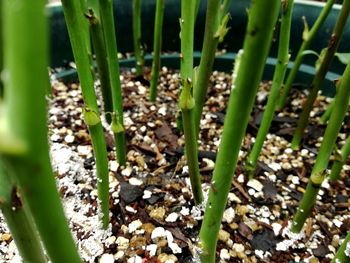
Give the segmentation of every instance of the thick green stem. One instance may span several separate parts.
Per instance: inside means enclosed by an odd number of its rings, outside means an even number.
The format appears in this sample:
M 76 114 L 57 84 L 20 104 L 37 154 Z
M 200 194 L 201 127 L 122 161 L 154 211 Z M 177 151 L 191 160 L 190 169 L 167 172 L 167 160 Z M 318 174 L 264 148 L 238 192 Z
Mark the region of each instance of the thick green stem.
M 248 173 L 249 179 L 253 178 L 258 158 L 260 154 L 264 142 L 267 135 L 273 119 L 274 114 L 277 101 L 278 101 L 280 89 L 284 79 L 285 74 L 289 60 L 289 44 L 291 23 L 291 19 L 293 8 L 294 0 L 286 0 L 282 2 L 282 19 L 280 31 L 278 54 L 277 63 L 274 74 L 271 90 L 269 95 L 267 104 L 264 112 L 262 121 L 253 147 L 247 159 L 246 165 L 246 169 Z
M 193 122 L 193 109 L 195 103 L 192 96 L 193 62 L 194 25 L 195 21 L 195 8 L 196 0 L 182 0 L 181 5 L 181 52 L 182 56 L 181 61 L 181 80 L 182 88 L 179 100 L 179 107 L 182 113 L 184 131 L 185 139 L 186 155 L 188 163 L 190 179 L 195 203 L 198 204 L 202 203 L 203 199 L 199 169 L 198 158 L 197 140 L 196 131 Z
M 143 50 L 141 42 L 141 0 L 133 0 L 133 38 L 134 50 L 136 66 L 136 76 L 143 76 L 144 59 Z
M 305 103 L 300 117 L 298 121 L 296 129 L 292 139 L 291 146 L 293 149 L 297 149 L 304 134 L 304 131 L 308 123 L 310 113 L 313 107 L 314 102 L 317 98 L 318 92 L 334 57 L 334 55 L 338 47 L 349 15 L 350 9 L 350 1 L 344 1 L 334 29 L 330 39 L 328 45 L 327 49 L 321 64 L 311 84 L 310 92 Z
M 107 228 L 109 220 L 109 212 L 108 208 L 109 204 L 108 191 L 109 187 L 108 174 L 109 176 L 106 144 L 102 125 L 100 120 L 100 116 L 95 94 L 93 74 L 90 68 L 90 64 L 88 52 L 86 49 L 86 44 L 85 31 L 81 30 L 86 22 L 84 17 L 84 13 L 81 10 L 79 1 L 62 0 L 63 9 L 72 47 L 82 91 L 85 106 L 83 110 L 84 120 L 87 125 L 91 135 L 92 143 L 96 161 L 96 166 L 97 182 L 100 204 L 101 202 L 102 220 L 103 228 Z M 107 190 L 107 194 L 102 192 Z
M 113 8 L 113 2 L 110 0 L 99 0 L 100 10 L 100 15 L 104 36 L 106 48 L 107 58 L 109 70 L 109 76 L 111 84 L 112 95 L 113 101 L 113 113 L 114 117 L 111 118 L 118 122 L 117 124 L 112 122 L 112 126 L 117 126 L 120 128 L 118 133 L 114 133 L 116 143 L 116 147 L 117 159 L 120 165 L 125 165 L 126 161 L 126 153 L 125 132 L 123 126 L 123 103 L 121 86 L 120 77 L 120 73 L 117 49 L 117 45 L 114 21 Z
M 112 120 L 111 115 L 113 111 L 113 105 L 111 88 L 109 74 L 108 64 L 106 58 L 107 57 L 102 27 L 101 25 L 100 18 L 97 16 L 98 12 L 97 7 L 88 6 L 90 12 L 86 16 L 89 20 L 91 36 L 93 45 L 94 52 L 96 56 L 97 68 L 99 76 L 101 89 L 104 105 L 105 117 L 108 123 L 110 124 Z
M 283 88 L 281 94 L 279 101 L 278 100 L 277 111 L 283 108 L 287 99 L 287 97 L 292 86 L 295 78 L 299 70 L 301 64 L 303 60 L 304 53 L 305 49 L 306 51 L 310 46 L 319 29 L 322 25 L 326 19 L 329 13 L 332 9 L 333 3 L 334 5 L 335 0 L 328 0 L 322 11 L 315 22 L 310 31 L 303 35 L 303 40 L 302 44 L 294 61 L 293 66 L 291 70 L 288 75 L 287 79 Z
M 331 173 L 329 177 L 330 180 L 333 181 L 338 180 L 340 177 L 340 173 L 342 168 L 350 154 L 350 136 L 349 136 L 346 141 L 344 145 L 341 150 L 340 154 L 336 154 L 334 162 L 332 166 Z
M 202 263 L 215 262 L 216 245 L 222 217 L 226 205 L 227 199 L 238 158 L 239 150 L 242 142 L 259 84 L 261 78 L 271 42 L 273 30 L 278 14 L 280 0 L 253 0 L 249 12 L 249 20 L 244 43 L 244 50 L 242 55 L 237 77 L 232 89 L 225 119 L 224 128 L 218 152 L 212 181 L 203 221 L 199 236 L 200 238 L 200 245 L 203 251 L 201 257 Z
M 159 76 L 160 64 L 161 45 L 162 41 L 162 37 L 163 21 L 165 4 L 165 0 L 157 0 L 156 5 L 156 14 L 154 28 L 153 54 L 153 59 L 151 76 L 150 97 L 150 101 L 154 102 L 156 101 L 157 93 L 158 80 Z
M 25 207 L 21 199 L 16 184 L 12 183 L 13 178 L 10 178 L 6 173 L 2 161 L 0 164 L 0 207 L 13 238 L 24 262 L 31 262 L 46 263 L 47 261 L 41 243 L 40 238 L 29 212 Z
M 211 74 L 216 52 L 217 46 L 220 40 L 222 40 L 227 32 L 226 24 L 229 18 L 227 14 L 228 9 L 230 0 L 224 2 L 227 4 L 221 6 L 221 0 L 210 0 L 207 4 L 206 20 L 205 24 L 204 41 L 203 40 L 202 54 L 200 62 L 198 69 L 196 69 L 197 73 L 196 81 L 192 84 L 194 85 L 193 95 L 196 102 L 194 110 L 194 116 L 195 120 L 194 124 L 198 135 L 200 121 L 203 107 L 205 100 L 207 92 L 209 80 Z
M 346 113 L 347 112 L 350 95 L 350 89 L 348 88 L 350 85 L 350 64 L 348 64 L 343 75 L 342 80 L 339 87 L 337 96 L 335 98 L 335 106 L 326 129 L 324 137 L 314 166 L 308 183 L 306 191 L 300 203 L 296 214 L 293 220 L 292 229 L 293 232 L 300 232 L 303 226 L 305 221 L 310 214 L 311 210 L 314 205 L 318 191 L 322 183 L 325 176 L 324 171 L 326 170 L 329 159 L 331 155 L 339 132 Z M 347 5 L 350 1 L 350 0 L 345 0 L 342 4 Z
M 346 263 L 350 262 L 350 231 L 349 231 L 342 244 L 338 250 L 334 258 L 332 259 L 331 263 Z
M 4 7 L 3 15 L 4 27 L 4 51 L 4 69 L 7 75 L 4 79 L 4 86 L 6 90 L 5 99 L 6 107 L 0 127 L 0 150 L 1 158 L 6 161 L 8 174 L 17 183 L 24 202 L 28 206 L 51 262 L 56 263 L 68 262 L 81 263 L 77 250 L 66 221 L 49 158 L 47 122 L 47 108 L 46 101 L 48 70 L 48 28 L 45 9 L 46 0 L 29 1 L 25 0 L 2 0 Z

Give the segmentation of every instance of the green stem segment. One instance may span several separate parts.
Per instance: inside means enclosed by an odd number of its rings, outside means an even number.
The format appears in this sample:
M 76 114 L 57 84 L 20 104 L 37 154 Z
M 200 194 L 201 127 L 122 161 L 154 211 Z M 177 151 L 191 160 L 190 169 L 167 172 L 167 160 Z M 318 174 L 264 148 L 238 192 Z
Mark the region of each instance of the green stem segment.
M 322 11 L 315 22 L 310 31 L 306 31 L 303 35 L 303 40 L 302 44 L 294 61 L 292 69 L 289 73 L 283 89 L 282 90 L 280 98 L 278 102 L 277 109 L 279 110 L 283 108 L 285 104 L 290 90 L 293 84 L 301 64 L 303 60 L 304 53 L 310 46 L 319 29 L 322 25 L 326 19 L 329 13 L 332 9 L 333 3 L 334 5 L 335 0 L 328 0 Z M 306 25 L 306 20 L 305 23 Z
M 3 11 L 3 4 L 1 0 L 0 5 L 0 75 L 1 75 L 3 68 L 3 17 L 2 19 L 3 15 L 2 9 Z M 3 93 L 4 89 L 3 86 L 3 82 L 1 78 L 0 79 L 0 103 L 3 97 Z
M 342 244 L 338 250 L 335 256 L 332 260 L 331 263 L 348 263 L 350 260 L 350 231 L 349 231 Z
M 338 180 L 340 177 L 340 173 L 342 168 L 350 154 L 350 136 L 349 136 L 346 141 L 343 147 L 342 148 L 340 153 L 336 153 L 335 159 L 331 170 L 331 175 L 330 173 L 329 179 L 332 181 Z
M 133 40 L 135 57 L 136 65 L 136 77 L 143 76 L 144 59 L 143 50 L 141 42 L 141 0 L 133 0 Z
M 162 35 L 163 23 L 165 4 L 165 0 L 157 0 L 156 5 L 156 14 L 154 28 L 153 54 L 153 59 L 151 76 L 150 97 L 150 101 L 154 102 L 156 101 L 157 93 L 157 88 L 159 75 L 160 65 L 160 57 L 161 51 Z
M 253 178 L 257 162 L 267 134 L 271 125 L 272 120 L 274 115 L 275 109 L 279 96 L 279 92 L 284 79 L 285 73 L 288 65 L 289 59 L 289 45 L 291 22 L 292 13 L 294 4 L 293 0 L 286 0 L 282 2 L 282 20 L 280 30 L 279 45 L 277 63 L 274 74 L 271 90 L 269 95 L 267 104 L 264 112 L 262 121 L 252 150 L 249 155 L 247 161 L 246 165 L 246 169 L 248 173 L 249 179 Z
M 31 262 L 46 263 L 47 261 L 41 245 L 40 238 L 37 232 L 29 211 L 24 206 L 17 189 L 16 185 L 12 181 L 12 179 L 5 172 L 2 161 L 0 164 L 0 207 L 13 238 L 24 262 Z
M 120 77 L 120 73 L 117 49 L 117 45 L 114 21 L 113 8 L 113 4 L 112 0 L 99 0 L 100 11 L 100 15 L 104 36 L 106 48 L 108 65 L 109 69 L 109 75 L 111 86 L 113 102 L 112 130 L 115 130 L 114 135 L 116 143 L 116 147 L 117 159 L 120 165 L 126 165 L 126 151 L 125 132 L 123 124 L 123 103 L 121 86 Z M 114 127 L 118 127 L 118 129 L 114 129 Z
M 306 127 L 308 123 L 310 113 L 313 107 L 314 102 L 317 98 L 318 92 L 334 57 L 334 55 L 338 47 L 349 15 L 350 9 L 350 1 L 344 1 L 342 7 L 341 11 L 338 18 L 334 29 L 328 44 L 328 46 L 321 64 L 312 82 L 309 95 L 305 104 L 304 104 L 302 112 L 300 117 L 290 146 L 294 149 L 298 148 Z
M 7 165 L 6 171 L 12 180 L 17 183 L 24 202 L 28 207 L 49 257 L 52 263 L 68 262 L 75 263 L 81 263 L 77 250 L 66 221 L 49 158 L 47 122 L 47 107 L 46 100 L 48 77 L 48 28 L 45 8 L 46 0 L 31 1 L 23 0 L 3 0 L 3 5 L 4 37 L 4 69 L 8 77 L 4 78 L 4 86 L 6 90 L 5 101 L 6 108 L 1 120 L 0 131 L 0 151 L 1 159 L 5 161 Z
M 230 0 L 226 0 L 224 5 L 221 6 L 221 0 L 212 0 L 207 2 L 207 6 L 205 28 L 203 45 L 202 50 L 202 54 L 199 66 L 196 70 L 196 80 L 193 84 L 194 86 L 193 95 L 196 103 L 194 110 L 194 116 L 195 120 L 194 124 L 198 135 L 200 121 L 203 108 L 207 92 L 209 80 L 212 70 L 215 57 L 215 53 L 219 42 L 222 41 L 228 30 L 226 26 L 229 18 L 228 11 Z
M 219 148 L 207 204 L 202 225 L 199 236 L 200 238 L 200 245 L 203 251 L 201 257 L 202 263 L 215 262 L 216 245 L 222 217 L 226 205 L 227 199 L 238 158 L 239 151 L 244 135 L 257 91 L 262 75 L 272 38 L 273 30 L 278 14 L 280 0 L 253 0 L 249 12 L 249 21 L 244 43 L 244 48 L 235 84 L 232 88 L 225 120 L 224 128 Z M 254 65 L 254 71 L 251 70 Z
M 97 181 L 99 197 L 101 203 L 102 219 L 103 228 L 107 228 L 109 220 L 109 184 L 108 177 L 109 173 L 108 166 L 108 162 L 106 144 L 95 93 L 93 75 L 90 69 L 90 63 L 85 41 L 85 32 L 79 29 L 86 23 L 83 12 L 81 12 L 80 2 L 78 1 L 63 0 L 62 3 L 66 22 L 76 64 L 83 95 L 85 106 L 83 110 L 84 120 L 88 127 L 91 136 L 96 162 L 96 171 L 98 179 Z
M 326 124 L 330 117 L 334 106 L 334 100 L 332 100 L 332 101 L 328 106 L 326 110 L 323 114 L 320 119 L 321 124 Z
M 111 88 L 109 74 L 108 64 L 106 58 L 107 57 L 102 27 L 100 19 L 98 16 L 98 10 L 95 9 L 99 7 L 92 8 L 94 7 L 89 6 L 89 13 L 85 15 L 88 19 L 90 25 L 90 29 L 92 41 L 94 52 L 96 56 L 97 68 L 99 76 L 104 105 L 105 117 L 108 123 L 110 124 L 112 120 L 111 115 L 113 111 L 113 105 Z
M 350 96 L 350 89 L 348 88 L 350 84 L 350 64 L 348 64 L 343 75 L 338 91 L 337 95 L 335 98 L 335 106 L 326 129 L 324 137 L 314 166 L 305 192 L 293 220 L 292 229 L 293 232 L 300 232 L 315 203 L 317 194 L 325 176 L 325 172 L 329 159 L 331 155 L 339 132 L 346 113 L 348 108 L 348 104 Z M 350 0 L 344 0 L 343 5 L 349 4 Z
M 195 203 L 198 204 L 202 203 L 203 199 L 199 169 L 198 158 L 197 140 L 196 131 L 193 125 L 193 110 L 195 103 L 191 93 L 192 92 L 193 66 L 193 48 L 194 38 L 195 8 L 196 0 L 182 0 L 181 5 L 181 51 L 182 55 L 181 62 L 181 79 L 182 89 L 180 95 L 179 104 L 182 114 L 185 139 L 186 154 L 187 158 L 192 189 Z

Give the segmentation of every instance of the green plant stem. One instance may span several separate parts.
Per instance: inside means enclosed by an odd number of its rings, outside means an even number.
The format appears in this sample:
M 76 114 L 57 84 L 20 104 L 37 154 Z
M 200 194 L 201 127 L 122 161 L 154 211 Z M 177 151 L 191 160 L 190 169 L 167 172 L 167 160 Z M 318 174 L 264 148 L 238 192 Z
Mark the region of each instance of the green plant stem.
M 198 15 L 200 4 L 201 0 L 196 0 L 195 7 L 194 19 L 196 23 L 196 19 Z
M 303 106 L 302 112 L 300 116 L 298 121 L 296 130 L 295 130 L 291 144 L 291 149 L 298 149 L 299 145 L 304 133 L 304 131 L 308 123 L 310 113 L 313 107 L 314 102 L 317 98 L 318 92 L 324 79 L 330 65 L 334 57 L 334 55 L 338 47 L 349 15 L 350 9 L 350 1 L 347 0 L 343 2 L 341 11 L 339 15 L 334 29 L 328 44 L 328 46 L 322 62 L 311 84 L 310 91 L 307 100 Z
M 3 17 L 3 4 L 1 0 L 0 3 L 0 73 L 2 72 L 3 68 Z M 3 97 L 4 92 L 3 83 L 2 79 L 0 77 L 0 103 Z
M 110 113 L 114 112 L 113 111 L 113 105 L 111 87 L 111 81 L 110 83 L 108 64 L 106 58 L 107 57 L 102 28 L 100 20 L 98 16 L 98 11 L 90 5 L 89 8 L 89 12 L 87 15 L 88 20 L 90 25 L 90 29 L 93 47 L 96 58 L 98 74 L 100 78 L 100 82 L 101 90 L 103 98 L 105 115 L 106 120 L 110 124 L 112 120 Z
M 248 12 L 249 16 L 247 32 L 245 38 L 242 56 L 236 81 L 231 92 L 222 135 L 217 157 L 205 212 L 199 236 L 200 238 L 200 245 L 202 250 L 201 259 L 201 263 L 214 262 L 216 249 L 216 245 L 221 222 L 237 161 L 240 147 L 242 142 L 259 84 L 261 78 L 271 42 L 273 30 L 278 14 L 280 0 L 252 0 L 251 7 Z M 254 71 L 251 70 L 254 65 Z
M 291 20 L 293 8 L 294 0 L 288 0 L 283 2 L 282 3 L 282 15 L 280 31 L 278 53 L 277 62 L 272 83 L 271 89 L 263 116 L 262 120 L 255 142 L 251 151 L 247 159 L 246 166 L 246 171 L 247 169 L 249 179 L 253 179 L 258 158 L 260 154 L 264 142 L 270 128 L 271 124 L 274 114 L 277 101 L 278 101 L 280 89 L 283 82 L 286 70 L 288 65 L 289 59 L 289 44 L 291 24 Z
M 160 64 L 161 63 L 160 58 L 161 51 L 162 35 L 163 23 L 165 4 L 165 0 L 157 0 L 156 5 L 156 12 L 154 28 L 153 54 L 153 59 L 151 76 L 150 97 L 150 101 L 154 102 L 156 101 L 157 93 L 158 80 L 159 76 Z
M 229 11 L 231 3 L 231 0 L 223 0 L 221 6 L 221 17 L 224 17 Z
M 350 64 L 348 64 L 343 75 L 342 80 L 339 87 L 337 96 L 335 98 L 335 106 L 326 129 L 324 137 L 311 174 L 306 190 L 297 210 L 297 212 L 293 219 L 292 230 L 294 232 L 300 232 L 306 219 L 309 215 L 313 207 L 316 200 L 317 194 L 325 176 L 325 170 L 327 167 L 328 162 L 331 155 L 339 132 L 346 113 L 347 112 L 350 95 L 350 89 L 348 88 L 350 84 Z M 349 0 L 345 0 L 343 3 L 344 5 L 348 4 Z
M 328 0 L 314 24 L 309 32 L 307 32 L 306 36 L 303 36 L 303 41 L 301 46 L 294 61 L 293 66 L 291 70 L 288 74 L 287 80 L 285 82 L 283 89 L 282 89 L 280 98 L 277 105 L 277 110 L 281 110 L 284 106 L 286 102 L 289 92 L 294 82 L 296 76 L 299 70 L 301 64 L 303 60 L 304 53 L 310 46 L 319 29 L 323 24 L 332 8 L 333 4 L 334 4 L 335 0 Z
M 48 27 L 45 9 L 46 0 L 29 1 L 25 0 L 3 0 L 3 7 L 4 35 L 7 35 L 4 39 L 4 69 L 10 77 L 4 78 L 4 86 L 6 90 L 5 99 L 5 111 L 0 128 L 0 149 L 1 159 L 5 161 L 7 165 L 6 173 L 17 183 L 24 202 L 28 206 L 51 262 L 56 263 L 68 262 L 77 263 L 81 262 L 74 242 L 67 224 L 50 162 L 48 143 L 46 94 L 47 94 L 48 62 Z
M 111 85 L 112 94 L 113 102 L 113 109 L 112 126 L 119 126 L 118 130 L 114 134 L 116 145 L 117 160 L 120 165 L 126 165 L 126 150 L 125 133 L 123 125 L 123 103 L 121 86 L 120 79 L 120 72 L 118 59 L 117 46 L 114 21 L 113 10 L 113 2 L 110 0 L 99 0 L 100 11 L 100 15 L 104 36 L 106 48 L 107 58 L 109 70 L 109 74 Z
M 83 110 L 84 120 L 88 127 L 91 136 L 93 149 L 95 154 L 98 191 L 102 214 L 102 224 L 105 229 L 108 227 L 109 219 L 109 178 L 108 161 L 105 138 L 101 121 L 95 93 L 93 75 L 90 67 L 90 63 L 85 41 L 85 31 L 80 30 L 86 21 L 85 20 L 83 12 L 82 13 L 79 1 L 62 0 L 63 9 L 66 22 L 76 64 L 84 101 L 85 105 Z
M 16 183 L 15 185 L 12 180 L 6 173 L 2 162 L 0 162 L 0 182 L 1 180 L 0 189 L 0 207 L 13 238 L 24 262 L 32 262 L 45 263 L 47 262 L 41 243 L 39 235 L 36 230 L 34 223 L 29 212 L 25 207 L 17 191 Z
M 350 231 L 349 231 L 342 244 L 338 250 L 335 256 L 332 260 L 331 263 L 346 263 L 350 262 L 349 248 L 350 246 Z
M 193 109 L 195 103 L 191 94 L 192 90 L 193 66 L 193 48 L 194 38 L 195 8 L 196 0 L 181 0 L 181 51 L 182 55 L 180 69 L 182 89 L 180 94 L 179 103 L 179 107 L 182 113 L 183 123 L 185 138 L 185 144 L 186 154 L 193 195 L 195 204 L 200 204 L 203 200 L 203 196 L 200 177 L 198 159 L 197 139 L 195 127 L 193 125 Z
M 133 24 L 132 22 L 133 28 L 133 40 L 135 57 L 136 65 L 136 76 L 143 76 L 143 69 L 144 65 L 143 50 L 141 42 L 141 0 L 133 0 Z
M 339 179 L 340 177 L 340 173 L 342 168 L 350 154 L 350 136 L 349 136 L 346 141 L 340 152 L 339 156 L 337 156 L 336 155 L 335 160 L 332 166 L 331 172 L 329 178 L 331 181 L 335 181 Z
M 229 4 L 230 0 L 227 0 L 225 5 L 221 6 L 221 0 L 212 0 L 207 2 L 207 7 L 205 27 L 204 37 L 202 50 L 202 54 L 199 66 L 196 70 L 196 80 L 193 84 L 194 86 L 193 91 L 193 95 L 195 100 L 194 117 L 194 123 L 198 135 L 200 121 L 203 108 L 207 92 L 209 80 L 212 70 L 215 57 L 215 54 L 220 38 L 223 38 L 227 31 L 226 25 L 224 22 L 226 18 L 226 22 L 229 17 L 225 17 L 228 11 Z
M 332 110 L 334 106 L 334 100 L 332 100 L 332 101 L 328 106 L 326 110 L 323 114 L 320 119 L 320 121 L 322 124 L 326 124 L 329 119 L 332 112 Z

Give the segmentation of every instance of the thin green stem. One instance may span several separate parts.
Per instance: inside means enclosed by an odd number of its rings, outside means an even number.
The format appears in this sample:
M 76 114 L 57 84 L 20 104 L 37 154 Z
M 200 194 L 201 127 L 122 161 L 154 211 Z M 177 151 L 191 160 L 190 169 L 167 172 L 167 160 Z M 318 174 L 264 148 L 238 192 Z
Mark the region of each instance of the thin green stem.
M 273 29 L 278 15 L 280 0 L 253 0 L 248 13 L 249 15 L 248 26 L 245 38 L 242 56 L 236 81 L 232 88 L 226 115 L 225 122 L 217 157 L 205 212 L 199 236 L 200 238 L 200 245 L 203 251 L 201 258 L 201 263 L 213 263 L 215 260 L 216 244 L 223 214 L 226 205 L 227 199 L 238 158 L 239 151 L 244 135 L 257 91 L 262 75 L 272 38 Z M 254 65 L 254 71 L 251 70 Z
M 223 0 L 221 6 L 221 17 L 224 17 L 229 11 L 231 3 L 231 0 Z
M 133 0 L 133 24 L 132 22 L 133 28 L 133 40 L 135 57 L 136 67 L 136 76 L 143 76 L 144 58 L 143 54 L 143 50 L 141 42 L 141 13 L 142 15 L 141 8 L 141 0 Z
M 342 7 L 332 34 L 328 44 L 328 46 L 321 64 L 311 84 L 310 92 L 305 103 L 300 117 L 298 121 L 296 130 L 295 130 L 291 144 L 292 149 L 297 149 L 304 134 L 304 131 L 308 123 L 310 113 L 313 107 L 314 102 L 317 98 L 318 92 L 325 77 L 329 67 L 331 64 L 335 53 L 338 47 L 349 15 L 350 9 L 350 1 L 344 1 Z
M 3 17 L 3 1 L 0 1 L 0 74 L 2 73 L 3 67 Z M 1 78 L 0 79 L 0 103 L 3 97 L 4 90 L 3 86 L 3 82 Z
M 340 177 L 340 173 L 342 168 L 350 154 L 350 136 L 349 136 L 346 141 L 339 154 L 337 152 L 336 154 L 334 162 L 332 166 L 331 172 L 329 178 L 331 181 L 335 181 L 339 179 Z
M 195 7 L 195 8 L 194 18 L 195 22 L 198 15 L 200 4 L 201 0 L 196 0 Z
M 91 136 L 96 162 L 97 183 L 100 203 L 101 203 L 102 219 L 103 228 L 107 228 L 109 220 L 109 202 L 108 191 L 109 187 L 108 176 L 109 172 L 108 167 L 108 162 L 105 138 L 101 121 L 94 88 L 94 82 L 93 75 L 91 70 L 88 52 L 86 49 L 86 32 L 81 30 L 86 22 L 83 13 L 81 9 L 79 1 L 62 0 L 63 9 L 66 22 L 76 64 L 84 101 L 85 105 L 83 110 L 84 120 L 88 127 Z M 107 190 L 107 194 L 103 192 Z
M 334 100 L 332 100 L 332 101 L 328 106 L 326 110 L 323 114 L 320 119 L 321 124 L 326 124 L 329 119 L 333 109 L 334 105 Z
M 196 104 L 195 103 L 194 114 L 195 121 L 194 123 L 198 135 L 200 121 L 203 108 L 207 92 L 209 80 L 212 70 L 215 57 L 215 54 L 218 44 L 223 38 L 227 32 L 226 24 L 229 18 L 227 14 L 228 9 L 230 1 L 231 0 L 227 0 L 225 5 L 221 6 L 221 0 L 212 0 L 207 2 L 207 7 L 205 27 L 204 38 L 202 50 L 202 54 L 199 66 L 196 70 L 196 81 L 192 84 L 194 85 L 193 94 Z
M 278 102 L 277 109 L 278 110 L 282 109 L 286 103 L 287 97 L 292 86 L 301 64 L 303 60 L 304 52 L 306 50 L 309 48 L 320 27 L 322 26 L 328 15 L 331 10 L 335 0 L 328 0 L 317 19 L 312 27 L 310 31 L 303 35 L 303 41 L 301 46 L 294 61 L 293 66 L 291 70 L 288 75 L 287 79 L 283 88 L 281 92 L 281 96 Z
M 98 74 L 99 75 L 101 90 L 103 98 L 105 115 L 106 120 L 110 124 L 112 120 L 111 115 L 107 113 L 113 112 L 113 105 L 111 88 L 109 74 L 108 64 L 106 58 L 107 57 L 102 27 L 100 20 L 101 19 L 97 16 L 98 12 L 98 8 L 96 11 L 96 7 L 89 6 L 89 12 L 86 16 L 89 22 L 92 41 L 94 51 L 96 58 Z
M 297 210 L 297 212 L 293 219 L 292 230 L 294 232 L 300 232 L 315 203 L 316 197 L 319 189 L 325 177 L 325 172 L 329 159 L 331 155 L 339 132 L 346 113 L 347 112 L 350 95 L 350 89 L 348 88 L 350 84 L 350 64 L 348 64 L 343 75 L 342 80 L 339 87 L 337 96 L 335 98 L 335 106 L 326 129 L 324 137 L 314 166 L 305 192 Z M 345 5 L 349 4 L 350 0 L 346 0 L 342 3 Z
M 48 26 L 45 9 L 46 0 L 29 1 L 25 0 L 3 0 L 3 7 L 4 35 L 7 35 L 4 39 L 4 69 L 8 77 L 4 77 L 4 86 L 6 90 L 5 99 L 5 109 L 0 130 L 0 154 L 2 159 L 6 161 L 8 174 L 17 184 L 24 202 L 28 206 L 51 262 L 56 263 L 68 262 L 77 263 L 81 262 L 67 223 L 56 185 L 50 162 L 48 143 L 46 94 L 47 94 L 48 62 Z
M 348 263 L 350 260 L 350 231 L 349 231 L 342 244 L 338 250 L 335 256 L 332 260 L 331 263 Z
M 113 111 L 114 115 L 112 118 L 112 131 L 114 126 L 119 128 L 114 130 L 114 135 L 116 143 L 116 147 L 117 159 L 120 165 L 125 165 L 126 161 L 126 150 L 125 133 L 123 123 L 123 103 L 121 86 L 120 77 L 120 72 L 118 58 L 116 37 L 114 21 L 113 8 L 113 2 L 110 0 L 99 0 L 100 10 L 100 15 L 104 36 L 106 48 L 107 58 L 109 70 L 109 76 L 111 84 L 112 95 L 113 101 Z
M 271 90 L 269 95 L 267 104 L 265 109 L 260 127 L 254 144 L 252 150 L 247 158 L 246 167 L 248 174 L 249 179 L 253 178 L 258 158 L 260 154 L 264 142 L 270 128 L 271 124 L 274 114 L 277 101 L 278 101 L 280 89 L 282 85 L 289 60 L 289 45 L 291 24 L 291 20 L 293 9 L 294 0 L 287 0 L 282 2 L 282 15 L 280 31 L 279 44 L 277 62 L 274 74 Z
M 47 261 L 41 243 L 40 238 L 29 212 L 25 207 L 20 197 L 19 190 L 14 182 L 12 182 L 13 178 L 9 177 L 6 173 L 2 162 L 0 162 L 0 182 L 1 180 L 0 189 L 0 207 L 13 238 L 24 262 L 31 262 L 46 263 Z
M 150 101 L 154 102 L 156 101 L 157 93 L 158 80 L 159 76 L 160 64 L 161 63 L 160 58 L 161 51 L 162 35 L 163 23 L 165 4 L 165 0 L 157 0 L 156 5 L 156 12 L 154 28 L 153 54 L 153 59 L 151 76 L 150 97 Z
M 195 21 L 195 8 L 196 0 L 182 0 L 181 5 L 181 52 L 182 56 L 181 61 L 181 90 L 179 101 L 179 107 L 182 113 L 185 140 L 186 154 L 189 170 L 189 174 L 195 203 L 198 204 L 202 203 L 203 199 L 199 169 L 198 158 L 197 139 L 195 127 L 193 125 L 193 109 L 195 103 L 192 96 L 193 62 L 194 25 Z

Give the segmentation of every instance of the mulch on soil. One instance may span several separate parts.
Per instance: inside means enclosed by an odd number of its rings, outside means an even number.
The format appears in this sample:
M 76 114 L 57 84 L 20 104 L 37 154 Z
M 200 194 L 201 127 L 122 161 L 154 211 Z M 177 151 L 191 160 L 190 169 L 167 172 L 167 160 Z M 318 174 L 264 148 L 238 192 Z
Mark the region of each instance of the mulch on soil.
M 128 149 L 126 167 L 119 167 L 115 160 L 113 135 L 106 131 L 110 168 L 110 200 L 111 224 L 107 231 L 99 230 L 98 207 L 94 161 L 90 138 L 82 118 L 83 101 L 78 84 L 65 84 L 53 80 L 53 94 L 49 104 L 49 131 L 52 161 L 65 210 L 82 256 L 86 262 L 195 262 L 197 238 L 203 216 L 204 206 L 195 206 L 192 199 L 186 163 L 183 157 L 184 137 L 176 130 L 176 120 L 179 79 L 178 73 L 162 67 L 157 101 L 154 105 L 148 101 L 148 87 L 135 79 L 132 72 L 124 70 L 121 78 L 124 96 L 125 123 Z M 325 126 L 319 124 L 319 118 L 331 99 L 320 96 L 316 102 L 306 137 L 299 151 L 292 151 L 289 144 L 306 92 L 294 89 L 285 110 L 275 117 L 261 155 L 255 179 L 248 182 L 244 175 L 244 159 L 252 146 L 260 123 L 270 84 L 266 82 L 261 85 L 243 144 L 219 235 L 217 258 L 223 262 L 329 262 L 350 228 L 349 197 L 350 186 L 349 165 L 344 167 L 342 180 L 331 184 L 326 180 L 322 186 L 312 217 L 308 220 L 303 232 L 297 236 L 289 231 L 289 224 L 303 193 L 324 134 Z M 211 78 L 209 95 L 201 122 L 201 131 L 199 142 L 200 167 L 204 190 L 208 191 L 223 125 L 226 107 L 231 85 L 231 75 L 214 71 Z M 7 227 L 2 221 L 0 225 L 0 261 L 17 262 L 19 256 Z M 339 148 L 350 132 L 350 117 L 348 113 L 338 140 Z M 151 74 L 147 70 L 146 79 Z

